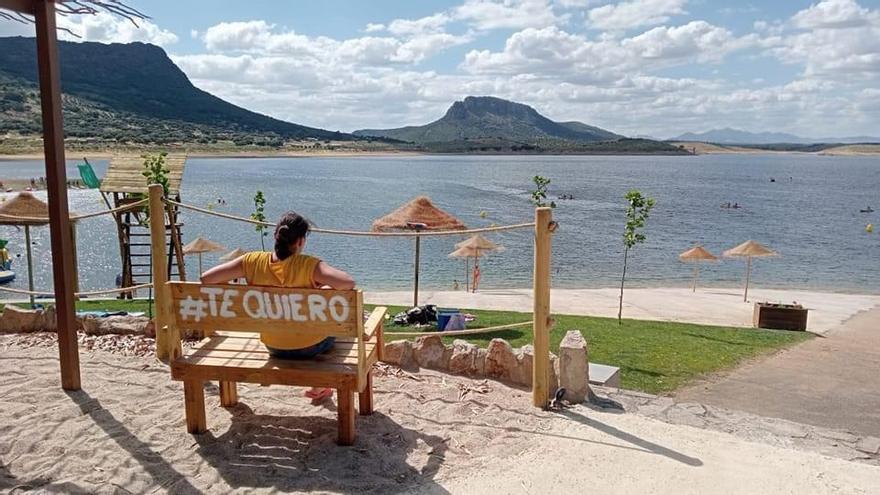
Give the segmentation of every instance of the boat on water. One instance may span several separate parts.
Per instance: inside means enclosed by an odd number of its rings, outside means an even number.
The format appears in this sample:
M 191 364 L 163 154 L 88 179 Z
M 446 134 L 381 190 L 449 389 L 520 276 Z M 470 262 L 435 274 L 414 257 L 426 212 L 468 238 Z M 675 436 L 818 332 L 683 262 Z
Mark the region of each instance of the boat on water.
M 868 207 L 864 209 L 859 209 L 860 213 L 872 213 L 875 211 L 872 207 L 868 206 Z

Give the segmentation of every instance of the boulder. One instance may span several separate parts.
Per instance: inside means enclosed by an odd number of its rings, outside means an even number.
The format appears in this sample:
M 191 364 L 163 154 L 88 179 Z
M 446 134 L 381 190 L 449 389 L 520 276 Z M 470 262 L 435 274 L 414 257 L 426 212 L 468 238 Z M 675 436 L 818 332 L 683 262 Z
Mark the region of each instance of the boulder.
M 532 384 L 532 380 L 534 357 L 534 347 L 531 345 L 526 345 L 515 351 L 517 365 L 512 374 L 511 379 L 512 382 L 520 385 L 531 386 Z
M 517 358 L 510 344 L 506 341 L 500 338 L 496 338 L 491 340 L 487 349 L 487 353 L 485 361 L 485 374 L 491 377 L 500 379 L 510 381 L 514 373 L 517 366 Z
M 96 318 L 97 324 L 96 328 L 92 329 L 94 334 L 101 335 L 113 334 L 124 335 L 146 335 L 146 329 L 150 322 L 148 318 L 141 316 L 136 316 L 126 315 L 124 316 L 118 315 L 99 318 Z
M 559 388 L 559 360 L 557 356 L 551 352 L 550 355 L 550 390 L 554 392 Z
M 475 362 L 479 347 L 464 340 L 454 340 L 452 347 L 452 354 L 449 360 L 449 371 L 456 374 L 474 374 Z
M 573 330 L 567 332 L 560 345 L 559 364 L 559 386 L 565 388 L 566 392 L 564 398 L 572 403 L 582 403 L 589 395 L 589 386 L 587 354 L 587 344 L 580 331 Z
M 413 363 L 413 348 L 412 343 L 408 340 L 397 340 L 385 344 L 383 361 L 390 364 L 396 365 L 402 368 L 412 367 Z
M 13 305 L 6 305 L 3 312 L 0 316 L 0 333 L 26 333 L 42 331 L 55 331 L 55 314 L 54 309 L 50 308 L 43 310 L 39 310 L 23 309 Z
M 486 372 L 486 359 L 488 352 L 488 350 L 484 348 L 478 348 L 474 357 L 473 367 L 469 373 L 470 374 L 476 376 L 485 376 Z
M 445 347 L 440 336 L 436 335 L 418 337 L 413 347 L 413 356 L 416 363 L 421 367 L 432 369 L 442 369 L 442 363 L 445 351 Z

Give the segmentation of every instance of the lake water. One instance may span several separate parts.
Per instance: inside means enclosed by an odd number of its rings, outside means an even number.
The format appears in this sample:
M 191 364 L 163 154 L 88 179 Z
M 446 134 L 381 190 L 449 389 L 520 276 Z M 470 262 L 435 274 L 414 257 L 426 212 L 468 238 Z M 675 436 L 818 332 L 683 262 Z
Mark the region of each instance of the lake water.
M 215 205 L 216 210 L 246 216 L 253 211 L 252 196 L 261 189 L 267 198 L 267 217 L 273 221 L 285 210 L 294 209 L 324 228 L 368 230 L 372 221 L 422 193 L 472 227 L 518 223 L 534 219 L 527 195 L 535 173 L 552 178 L 551 195 L 570 194 L 576 199 L 559 201 L 554 215 L 561 225 L 553 241 L 553 287 L 606 287 L 618 284 L 623 254 L 624 194 L 633 187 L 658 200 L 646 230 L 647 242 L 631 252 L 628 286 L 688 286 L 692 267 L 678 261 L 677 254 L 698 242 L 716 254 L 752 238 L 779 252 L 778 257 L 754 261 L 753 283 L 762 287 L 803 288 L 880 293 L 880 213 L 860 213 L 868 204 L 880 211 L 880 157 L 836 157 L 793 155 L 711 155 L 680 157 L 564 156 L 434 156 L 237 159 L 189 159 L 182 189 L 183 201 L 199 206 Z M 400 289 L 412 286 L 413 239 L 380 239 L 313 234 L 306 250 L 348 271 L 367 289 Z M 84 221 L 77 230 L 81 285 L 85 290 L 112 287 L 120 265 L 114 224 L 108 216 Z M 530 287 L 532 264 L 532 232 L 512 231 L 489 236 L 508 250 L 482 260 L 483 288 Z M 464 261 L 447 257 L 461 237 L 422 239 L 422 287 L 452 289 L 455 279 L 464 285 Z M 185 211 L 184 243 L 200 235 L 234 248 L 259 249 L 259 237 L 252 226 Z M 740 286 L 743 280 L 745 261 L 727 258 L 719 263 L 702 265 L 701 279 L 706 286 Z M 48 228 L 35 228 L 36 286 L 41 289 L 52 287 Z M 11 227 L 0 227 L 0 237 L 10 240 L 19 275 L 15 287 L 26 286 L 23 233 Z M 0 163 L 0 179 L 42 176 L 42 161 L 9 161 Z M 80 214 L 105 208 L 97 190 L 70 190 L 70 208 Z M 744 206 L 738 210 L 720 209 L 719 204 L 731 201 Z M 197 259 L 189 257 L 189 276 L 196 276 Z M 107 164 L 97 160 L 95 169 L 101 177 Z M 216 255 L 205 255 L 206 267 L 218 261 Z M 872 235 L 864 231 L 867 223 L 879 225 Z M 73 160 L 67 173 L 77 177 Z M 216 206 L 218 196 L 227 204 Z

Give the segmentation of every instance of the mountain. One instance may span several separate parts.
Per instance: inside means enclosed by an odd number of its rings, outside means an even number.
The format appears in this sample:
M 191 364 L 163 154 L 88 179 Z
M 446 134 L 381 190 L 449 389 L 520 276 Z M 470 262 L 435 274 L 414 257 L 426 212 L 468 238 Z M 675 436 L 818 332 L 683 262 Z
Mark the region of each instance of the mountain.
M 352 140 L 353 136 L 286 122 L 241 108 L 195 87 L 160 47 L 143 43 L 115 44 L 59 42 L 65 125 L 67 136 L 122 142 L 152 143 L 232 141 L 236 144 L 279 144 L 288 139 Z M 10 132 L 33 134 L 40 133 L 40 112 L 34 38 L 0 38 L 0 135 Z
M 686 133 L 669 140 L 672 141 L 692 141 L 725 144 L 748 144 L 755 145 L 778 144 L 803 144 L 836 143 L 848 144 L 865 143 L 880 143 L 880 138 L 874 137 L 862 136 L 839 138 L 807 138 L 785 133 L 765 132 L 755 133 L 729 128 L 715 129 L 701 133 Z
M 592 143 L 618 140 L 624 137 L 605 130 L 578 122 L 555 122 L 543 116 L 531 107 L 527 105 L 487 96 L 477 97 L 470 96 L 461 101 L 454 102 L 441 119 L 422 126 L 413 126 L 394 129 L 366 129 L 354 131 L 353 135 L 364 137 L 384 137 L 418 144 L 441 143 L 449 143 L 478 140 L 499 140 L 527 145 L 538 145 L 551 141 L 566 141 L 576 143 Z

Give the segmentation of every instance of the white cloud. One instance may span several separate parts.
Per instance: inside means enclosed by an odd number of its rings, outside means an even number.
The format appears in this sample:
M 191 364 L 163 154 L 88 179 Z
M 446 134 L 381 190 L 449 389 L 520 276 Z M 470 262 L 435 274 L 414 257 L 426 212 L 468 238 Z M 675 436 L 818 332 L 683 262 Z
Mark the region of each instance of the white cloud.
M 390 22 L 386 28 L 389 33 L 400 36 L 409 36 L 428 33 L 437 33 L 442 32 L 444 27 L 450 20 L 449 16 L 444 13 L 438 13 L 433 15 L 414 20 L 400 19 L 396 19 Z
M 138 21 L 136 25 L 130 21 L 104 12 L 92 15 L 59 16 L 57 20 L 58 26 L 75 34 L 76 36 L 64 31 L 59 31 L 59 39 L 71 41 L 93 41 L 107 43 L 128 43 L 137 41 L 154 44 L 162 47 L 166 47 L 177 42 L 179 38 L 174 33 L 160 28 L 149 20 Z
M 568 16 L 556 16 L 548 0 L 466 0 L 463 4 L 453 9 L 452 14 L 455 19 L 469 22 L 476 28 L 481 30 L 504 29 L 520 29 L 528 27 L 545 27 L 564 22 Z
M 668 21 L 672 16 L 686 14 L 684 7 L 688 0 L 630 0 L 614 4 L 610 4 L 591 9 L 588 13 L 589 24 L 594 28 L 606 30 L 625 30 L 645 26 L 657 25 Z
M 829 28 L 843 28 L 863 26 L 877 19 L 877 13 L 864 8 L 853 0 L 824 0 L 794 15 L 792 22 L 796 27 L 806 29 Z

